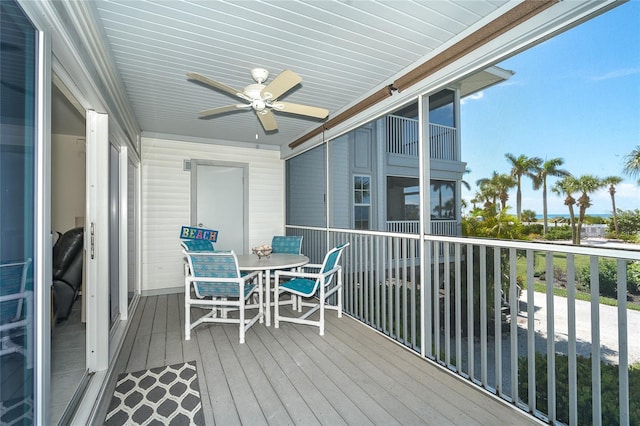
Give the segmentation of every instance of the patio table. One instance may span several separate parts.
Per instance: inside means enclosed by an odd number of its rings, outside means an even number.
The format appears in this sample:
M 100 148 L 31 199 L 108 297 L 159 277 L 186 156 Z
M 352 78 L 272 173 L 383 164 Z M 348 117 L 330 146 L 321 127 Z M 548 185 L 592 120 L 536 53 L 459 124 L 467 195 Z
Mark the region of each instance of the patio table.
M 279 253 L 272 253 L 270 256 L 261 258 L 254 254 L 237 255 L 239 270 L 245 272 L 260 271 L 264 271 L 265 275 L 265 287 L 266 291 L 265 308 L 266 325 L 270 326 L 271 322 L 270 315 L 270 293 L 270 282 L 271 272 L 277 270 L 282 270 L 295 268 L 303 266 L 309 263 L 309 258 L 303 255 Z M 275 300 L 277 303 L 277 295 L 274 295 Z

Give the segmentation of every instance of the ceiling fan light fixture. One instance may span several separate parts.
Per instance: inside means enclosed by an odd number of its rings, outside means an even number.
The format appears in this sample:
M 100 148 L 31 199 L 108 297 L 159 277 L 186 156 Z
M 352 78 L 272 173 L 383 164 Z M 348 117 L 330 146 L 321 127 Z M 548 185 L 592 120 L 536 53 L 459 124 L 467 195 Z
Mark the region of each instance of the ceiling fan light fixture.
M 265 110 L 266 106 L 267 106 L 265 102 L 263 100 L 259 99 L 256 99 L 252 100 L 252 106 L 256 111 L 260 112 L 264 110 Z

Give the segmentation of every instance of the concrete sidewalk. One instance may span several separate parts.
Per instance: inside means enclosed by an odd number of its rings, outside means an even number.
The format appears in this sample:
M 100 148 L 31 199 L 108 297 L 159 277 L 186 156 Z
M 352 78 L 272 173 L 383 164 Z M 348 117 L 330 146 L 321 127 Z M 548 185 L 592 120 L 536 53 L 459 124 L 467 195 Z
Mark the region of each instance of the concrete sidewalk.
M 618 307 L 599 304 L 601 358 L 607 362 L 618 364 Z M 580 300 L 575 300 L 577 353 L 587 357 L 591 355 L 592 338 L 591 329 L 591 303 Z M 568 327 L 568 316 L 567 299 L 559 296 L 554 296 L 554 321 L 556 352 L 567 353 Z M 640 363 L 640 311 L 627 310 L 627 323 L 629 364 Z M 545 293 L 534 293 L 535 317 L 534 321 L 536 334 L 545 340 L 547 336 L 547 306 Z M 519 325 L 526 327 L 527 315 L 526 307 L 527 301 L 527 295 L 524 291 L 521 298 L 522 309 L 518 321 Z

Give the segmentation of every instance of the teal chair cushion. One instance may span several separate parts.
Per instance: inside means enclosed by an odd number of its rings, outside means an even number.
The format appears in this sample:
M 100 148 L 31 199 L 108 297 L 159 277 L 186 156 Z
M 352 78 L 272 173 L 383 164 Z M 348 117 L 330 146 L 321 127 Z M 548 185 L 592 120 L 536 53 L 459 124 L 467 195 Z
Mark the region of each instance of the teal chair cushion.
M 272 239 L 272 247 L 273 253 L 301 254 L 302 236 L 274 236 Z
M 212 242 L 208 240 L 182 240 L 182 244 L 185 250 L 193 252 L 210 252 L 215 251 L 214 246 Z

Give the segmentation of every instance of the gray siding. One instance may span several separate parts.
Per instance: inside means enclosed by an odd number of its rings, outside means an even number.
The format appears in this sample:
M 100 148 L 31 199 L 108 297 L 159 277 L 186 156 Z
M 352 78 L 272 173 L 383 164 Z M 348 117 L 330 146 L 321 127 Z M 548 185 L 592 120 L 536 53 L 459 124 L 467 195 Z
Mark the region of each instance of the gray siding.
M 330 180 L 331 184 L 330 191 L 330 203 L 331 215 L 330 226 L 338 228 L 352 228 L 351 195 L 353 185 L 352 181 L 349 157 L 350 149 L 349 144 L 351 139 L 348 134 L 334 140 L 330 142 Z
M 287 223 L 292 225 L 325 227 L 326 223 L 325 210 L 326 212 L 325 197 L 326 178 L 325 153 L 326 145 L 321 145 L 287 161 Z

